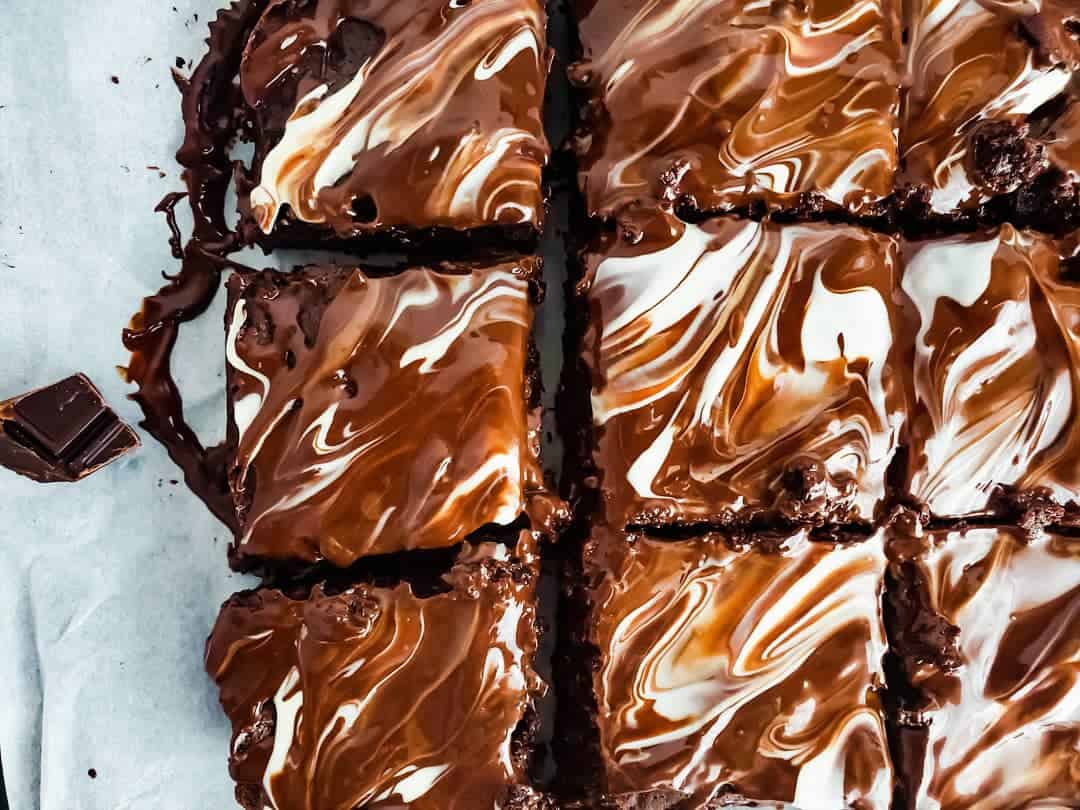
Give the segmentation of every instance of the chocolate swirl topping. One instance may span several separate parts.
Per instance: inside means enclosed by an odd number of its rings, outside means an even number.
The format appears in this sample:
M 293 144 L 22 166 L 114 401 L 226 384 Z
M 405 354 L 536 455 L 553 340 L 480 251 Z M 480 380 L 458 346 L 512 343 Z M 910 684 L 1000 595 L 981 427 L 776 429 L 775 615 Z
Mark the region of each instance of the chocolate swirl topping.
M 538 273 L 537 260 L 523 259 L 452 275 L 418 267 L 395 276 L 373 277 L 360 270 L 308 270 L 299 274 L 239 273 L 231 277 L 227 347 L 231 416 L 236 445 L 230 478 L 241 524 L 236 547 L 239 558 L 324 559 L 343 567 L 364 555 L 455 544 L 487 524 L 512 524 L 526 509 L 530 495 L 544 486 L 539 465 L 538 413 L 530 413 L 535 386 L 529 353 L 532 316 L 529 286 Z
M 467 229 L 483 226 L 528 224 L 539 228 L 543 212 L 541 173 L 549 154 L 540 114 L 549 62 L 545 39 L 546 19 L 542 0 L 485 0 L 474 2 L 374 0 L 272 0 L 248 38 L 238 76 L 244 100 L 255 116 L 258 151 L 246 208 L 261 233 L 270 234 L 285 207 L 291 220 L 330 228 L 341 238 L 390 227 Z
M 885 477 L 904 418 L 904 396 L 894 367 L 901 322 L 891 302 L 896 283 L 897 245 L 888 237 L 848 226 L 791 226 L 721 219 L 698 226 L 657 218 L 633 226 L 641 241 L 610 240 L 585 252 L 586 278 L 581 287 L 592 313 L 583 356 L 593 375 L 592 409 L 598 432 L 596 454 L 612 524 L 721 521 L 769 508 L 791 519 L 844 522 L 871 519 L 885 492 Z
M 421 599 L 407 583 L 385 588 L 362 584 L 335 593 L 318 585 L 307 599 L 294 599 L 274 589 L 239 594 L 226 602 L 206 646 L 206 668 L 220 690 L 221 704 L 234 725 L 229 768 L 238 785 L 237 798 L 247 810 L 335 810 L 409 808 L 416 810 L 470 810 L 508 806 L 511 795 L 530 791 L 516 733 L 543 686 L 531 668 L 536 645 L 534 601 L 535 565 L 524 537 L 517 552 L 526 556 L 510 558 L 504 546 L 491 545 L 469 552 L 447 577 L 447 591 Z
M 594 457 L 611 525 L 751 522 L 763 516 L 799 523 L 846 523 L 873 520 L 888 494 L 928 508 L 938 517 L 958 517 L 1008 510 L 1029 496 L 1075 510 L 1080 504 L 1080 375 L 1080 286 L 1067 279 L 1068 244 L 1010 226 L 933 241 L 898 239 L 846 225 L 789 225 L 724 218 L 693 226 L 662 216 L 624 218 L 620 234 L 605 234 L 584 251 L 581 293 L 591 313 L 581 350 L 593 384 Z
M 579 178 L 591 215 L 616 216 L 632 205 L 667 205 L 689 214 L 766 207 L 809 216 L 831 211 L 872 218 L 911 212 L 904 220 L 1019 220 L 1052 229 L 1080 220 L 1080 175 L 1076 152 L 1080 142 L 1080 10 L 1072 0 L 785 0 L 764 3 L 748 0 L 653 0 L 634 4 L 616 0 L 579 0 L 573 4 L 578 19 L 583 59 L 570 68 L 570 79 L 581 89 L 582 125 L 574 143 L 580 162 Z
M 885 562 L 881 536 L 846 545 L 812 542 L 804 532 L 737 547 L 717 535 L 675 543 L 597 530 L 587 552 L 598 581 L 592 593 L 591 639 L 601 654 L 594 676 L 602 754 L 610 793 L 674 790 L 687 802 L 671 806 L 699 808 L 720 797 L 789 801 L 806 810 L 847 807 L 887 809 L 892 792 L 892 777 L 878 692 L 883 685 L 882 662 L 885 646 L 879 603 Z
M 897 576 L 940 622 L 955 628 L 955 654 L 944 659 L 925 655 L 909 641 L 934 622 L 919 614 L 899 612 L 920 624 L 902 627 L 893 642 L 900 654 L 906 676 L 920 701 L 905 717 L 925 738 L 921 762 L 904 763 L 917 778 L 908 786 L 907 807 L 931 810 L 957 810 L 961 808 L 1072 807 L 1080 804 L 1080 637 L 1075 631 L 1080 619 L 1080 539 L 1047 532 L 1031 540 L 1016 529 L 981 529 L 929 532 L 914 554 L 910 541 L 903 541 L 896 556 Z
M 905 341 L 912 351 L 912 412 L 905 435 L 909 462 L 905 490 L 940 516 L 960 516 L 985 510 L 1000 487 L 1023 491 L 1041 490 L 1058 503 L 1075 502 L 1080 494 L 1080 370 L 1080 286 L 1063 280 L 1059 245 L 1045 237 L 1004 226 L 996 232 L 920 242 L 905 242 L 902 288 L 911 305 L 914 333 Z
M 758 199 L 777 206 L 791 206 L 803 195 L 812 195 L 851 212 L 869 211 L 891 193 L 897 155 L 895 132 L 898 107 L 900 35 L 897 5 L 893 0 L 764 4 L 739 0 L 652 0 L 631 4 L 616 0 L 574 2 L 585 59 L 571 68 L 571 80 L 586 91 L 584 127 L 575 144 L 590 213 L 608 215 L 634 201 L 678 201 L 700 210 L 732 209 Z

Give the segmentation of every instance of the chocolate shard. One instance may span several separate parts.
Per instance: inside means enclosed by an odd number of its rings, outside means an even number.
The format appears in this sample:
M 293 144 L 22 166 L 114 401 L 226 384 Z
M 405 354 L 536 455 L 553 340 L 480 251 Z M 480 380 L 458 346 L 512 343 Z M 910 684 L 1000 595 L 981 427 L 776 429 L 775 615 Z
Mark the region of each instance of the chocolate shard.
M 0 465 L 41 483 L 72 482 L 84 478 L 140 445 L 137 434 L 110 409 L 98 390 L 85 375 L 77 374 L 52 385 L 0 402 Z

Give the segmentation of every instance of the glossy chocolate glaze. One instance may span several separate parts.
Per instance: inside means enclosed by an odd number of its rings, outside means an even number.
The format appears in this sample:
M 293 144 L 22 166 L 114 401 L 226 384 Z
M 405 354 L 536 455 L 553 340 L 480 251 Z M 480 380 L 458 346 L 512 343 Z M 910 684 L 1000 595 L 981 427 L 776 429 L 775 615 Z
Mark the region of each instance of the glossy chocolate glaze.
M 685 212 L 722 211 L 761 205 L 813 217 L 827 211 L 877 218 L 898 210 L 915 223 L 1014 219 L 1053 230 L 1080 219 L 1080 180 L 1076 152 L 1080 145 L 1080 80 L 1080 10 L 1072 0 L 745 0 L 669 1 L 577 0 L 572 5 L 578 19 L 582 59 L 569 73 L 582 92 L 582 127 L 574 142 L 580 165 L 580 181 L 591 215 L 611 216 L 632 204 L 669 205 Z
M 710 522 L 725 523 L 767 510 L 790 520 L 844 523 L 870 520 L 885 495 L 886 474 L 904 419 L 905 400 L 895 365 L 901 313 L 891 302 L 898 282 L 897 246 L 891 238 L 848 226 L 805 225 L 789 226 L 723 218 L 697 226 L 657 217 L 624 222 L 623 233 L 602 239 L 584 252 L 585 278 L 580 286 L 591 311 L 582 354 L 593 375 L 592 412 L 597 434 L 595 456 L 611 525 Z
M 614 795 L 645 794 L 653 806 L 697 810 L 722 797 L 791 802 L 805 810 L 847 807 L 887 809 L 894 788 L 879 693 L 883 686 L 882 659 L 885 649 L 880 600 L 885 562 L 881 535 L 842 544 L 812 541 L 805 532 L 757 537 L 740 546 L 717 534 L 674 542 L 596 529 L 585 555 L 593 581 L 589 633 L 599 655 L 593 676 L 606 792 Z
M 890 551 L 897 588 L 890 590 L 891 614 L 890 641 L 899 658 L 908 695 L 899 720 L 905 744 L 901 749 L 907 778 L 903 807 L 933 810 L 959 810 L 963 808 L 1071 807 L 1080 805 L 1080 665 L 1080 539 L 1050 532 L 1031 538 L 1019 529 L 987 528 L 934 531 L 891 538 Z
M 245 104 L 254 116 L 257 155 L 241 206 L 257 236 L 272 234 L 285 206 L 289 222 L 326 229 L 342 238 L 393 228 L 465 230 L 487 226 L 539 226 L 544 212 L 541 173 L 551 151 L 544 137 L 541 110 L 550 59 L 546 47 L 546 17 L 542 0 L 485 0 L 463 3 L 440 0 L 270 0 L 258 22 L 247 33 L 238 77 Z
M 360 584 L 338 591 L 316 586 L 307 598 L 295 599 L 272 588 L 240 594 L 226 602 L 206 646 L 206 666 L 234 728 L 229 760 L 239 802 L 247 809 L 284 808 L 291 810 L 387 810 L 406 806 L 418 810 L 488 810 L 545 806 L 527 781 L 527 731 L 533 699 L 546 688 L 531 668 L 537 642 L 534 605 L 537 564 L 532 540 L 526 533 L 512 552 L 497 543 L 466 549 L 446 579 L 443 592 L 421 597 L 405 582 L 392 587 Z
M 570 68 L 571 80 L 584 90 L 583 129 L 574 142 L 581 164 L 580 179 L 592 214 L 609 215 L 631 202 L 675 201 L 699 210 L 730 210 L 758 200 L 777 207 L 791 207 L 807 197 L 850 212 L 873 212 L 891 192 L 897 157 L 895 132 L 899 101 L 900 26 L 898 4 L 893 0 L 864 0 L 772 4 L 739 0 L 648 0 L 639 4 L 616 0 L 580 0 L 571 4 L 578 18 L 583 60 Z
M 229 477 L 240 522 L 236 551 L 239 558 L 316 561 L 322 558 L 345 567 L 361 556 L 454 544 L 487 524 L 511 524 L 527 511 L 531 495 L 544 488 L 539 463 L 538 411 L 531 411 L 535 382 L 529 356 L 532 316 L 530 289 L 540 271 L 534 258 L 451 272 L 418 267 L 384 278 L 345 268 L 308 269 L 297 273 L 239 273 L 230 278 L 227 345 L 230 416 L 237 440 Z
M 1046 237 L 1005 226 L 994 231 L 936 240 L 903 242 L 903 287 L 912 323 L 905 343 L 910 354 L 912 404 L 904 441 L 908 449 L 904 490 L 939 516 L 961 516 L 985 512 L 1004 488 L 1007 492 L 1042 492 L 1048 500 L 1064 505 L 1077 504 L 1080 490 L 1080 286 L 1063 278 L 1062 246 Z
M 842 524 L 879 518 L 884 502 L 900 500 L 942 518 L 1009 513 L 1045 525 L 1080 505 L 1080 445 L 1076 427 L 1080 394 L 1080 288 L 1071 277 L 1074 246 L 1010 226 L 932 241 L 901 239 L 843 225 L 786 225 L 721 218 L 696 226 L 660 215 L 623 218 L 617 231 L 603 234 L 581 253 L 584 275 L 579 291 L 590 312 L 581 355 L 592 376 L 593 459 L 611 525 L 731 524 L 779 518 L 789 522 Z

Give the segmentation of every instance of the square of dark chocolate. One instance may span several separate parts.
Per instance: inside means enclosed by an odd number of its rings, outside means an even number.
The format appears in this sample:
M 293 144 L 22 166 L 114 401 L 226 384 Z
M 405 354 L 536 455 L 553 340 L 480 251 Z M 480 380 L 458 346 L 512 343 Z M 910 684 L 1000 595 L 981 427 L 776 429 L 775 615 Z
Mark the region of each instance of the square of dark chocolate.
M 206 665 L 234 731 L 228 760 L 240 804 L 248 810 L 294 807 L 448 810 L 549 807 L 528 783 L 534 699 L 543 694 L 544 685 L 532 668 L 537 645 L 535 598 L 538 564 L 530 538 L 524 537 L 513 550 L 498 543 L 465 549 L 438 593 L 420 594 L 407 581 L 394 585 L 359 583 L 342 589 L 317 585 L 306 597 L 268 588 L 236 595 L 224 604 L 206 646 Z
M 90 380 L 84 374 L 77 374 L 53 384 L 0 402 L 0 465 L 40 483 L 72 482 L 82 479 L 139 447 L 140 442 L 135 432 L 116 415 Z
M 1080 539 L 1046 531 L 1034 537 L 1013 528 L 975 528 L 897 534 L 890 539 L 891 573 L 887 598 L 890 641 L 909 689 L 896 717 L 904 745 L 897 766 L 904 781 L 906 807 L 957 810 L 969 808 L 1080 807 L 1080 633 Z
M 887 810 L 894 786 L 881 699 L 885 637 L 881 613 L 881 594 L 886 563 L 881 534 L 841 544 L 811 540 L 805 530 L 789 535 L 760 535 L 738 545 L 718 533 L 676 542 L 596 529 L 585 553 L 591 588 L 587 635 L 598 656 L 592 671 L 602 780 L 596 791 L 622 800 L 614 807 L 706 808 L 736 801 L 785 802 L 807 810 L 848 807 Z M 655 804 L 634 803 L 633 798 L 651 796 Z
M 240 521 L 233 562 L 241 567 L 257 561 L 329 561 L 343 568 L 362 556 L 454 545 L 488 524 L 510 525 L 521 516 L 533 491 L 543 488 L 539 462 L 539 388 L 530 332 L 538 260 L 528 258 L 483 266 L 413 267 L 388 277 L 342 267 L 309 268 L 291 273 L 241 272 L 230 278 L 226 346 L 232 461 L 230 480 Z
M 960 517 L 997 510 L 1009 502 L 998 495 L 1036 495 L 1061 507 L 1076 507 L 1080 492 L 1080 286 L 1066 276 L 1061 255 L 1066 246 L 1043 235 L 1006 226 L 993 230 L 938 239 L 903 242 L 902 288 L 911 318 L 905 342 L 912 403 L 903 441 L 908 448 L 904 491 L 939 517 Z
M 581 185 L 590 214 L 608 216 L 633 203 L 670 202 L 695 211 L 725 211 L 762 203 L 772 207 L 826 208 L 860 214 L 876 213 L 893 190 L 896 167 L 901 53 L 900 0 L 831 0 L 827 2 L 757 2 L 753 0 L 573 0 L 583 59 L 570 68 L 570 79 L 582 89 L 582 127 L 575 140 Z
M 584 277 L 579 288 L 589 312 L 582 357 L 590 372 L 594 457 L 610 525 L 717 523 L 751 519 L 764 513 L 795 521 L 846 523 L 871 520 L 886 496 L 886 472 L 895 453 L 907 403 L 898 361 L 903 309 L 897 302 L 898 246 L 893 238 L 849 225 L 791 225 L 721 218 L 697 226 L 658 216 L 622 220 L 620 232 L 602 236 L 583 252 Z
M 938 217 L 971 216 L 989 202 L 1002 201 L 1010 215 L 1021 215 L 1037 224 L 1056 224 L 1062 216 L 1075 217 L 1080 197 L 1080 100 L 1074 88 L 1080 63 L 1080 7 L 1072 0 L 1046 0 L 1040 3 L 986 2 L 982 0 L 914 0 L 905 4 L 905 29 L 908 35 L 904 109 L 900 125 L 901 165 L 897 183 L 918 189 L 925 197 L 930 214 Z
M 252 120 L 256 150 L 250 181 L 241 190 L 240 206 L 246 235 L 265 244 L 339 242 L 375 235 L 418 239 L 435 231 L 443 238 L 455 233 L 480 232 L 534 240 L 542 223 L 544 203 L 541 175 L 549 155 L 541 114 L 549 62 L 543 0 L 480 0 L 448 3 L 443 0 L 379 0 L 360 4 L 325 0 L 288 0 L 270 3 L 246 36 L 238 83 Z

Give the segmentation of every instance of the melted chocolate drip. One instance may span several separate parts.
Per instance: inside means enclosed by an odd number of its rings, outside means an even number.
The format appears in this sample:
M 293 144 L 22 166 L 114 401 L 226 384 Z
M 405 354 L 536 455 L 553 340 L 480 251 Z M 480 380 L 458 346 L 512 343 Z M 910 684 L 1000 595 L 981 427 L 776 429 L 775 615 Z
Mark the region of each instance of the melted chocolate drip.
M 170 363 L 181 325 L 198 317 L 210 306 L 220 286 L 222 270 L 234 265 L 225 257 L 239 247 L 239 239 L 226 223 L 225 197 L 236 167 L 228 154 L 232 139 L 242 124 L 239 93 L 232 83 L 221 79 L 237 73 L 245 39 L 241 34 L 256 22 L 265 5 L 265 0 L 240 0 L 221 12 L 210 26 L 209 52 L 188 80 L 173 72 L 182 97 L 185 138 L 176 158 L 183 167 L 187 191 L 168 194 L 156 208 L 167 215 L 173 256 L 181 260 L 181 268 L 155 295 L 148 297 L 123 334 L 124 345 L 132 354 L 125 378 L 139 387 L 132 397 L 142 408 L 145 418 L 140 424 L 165 446 L 171 458 L 183 469 L 186 483 L 219 519 L 235 531 L 236 519 L 227 484 L 224 444 L 206 449 L 184 420 L 182 399 L 171 372 Z M 182 235 L 175 216 L 176 206 L 185 198 L 189 201 L 194 219 L 192 238 L 182 247 Z

